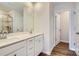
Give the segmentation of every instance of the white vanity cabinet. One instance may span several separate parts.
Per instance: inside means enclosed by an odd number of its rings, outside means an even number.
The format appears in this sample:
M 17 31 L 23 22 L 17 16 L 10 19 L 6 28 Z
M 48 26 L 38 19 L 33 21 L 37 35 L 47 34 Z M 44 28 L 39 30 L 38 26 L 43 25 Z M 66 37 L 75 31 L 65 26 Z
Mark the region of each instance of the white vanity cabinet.
M 10 55 L 14 56 L 18 55 L 21 56 L 25 56 L 26 55 L 25 51 L 26 53 L 26 44 L 25 46 L 26 42 L 27 41 L 21 41 L 23 42 L 18 42 L 14 44 L 12 44 L 3 48 L 0 49 L 0 56 L 12 56 Z
M 39 35 L 37 36 L 36 36 L 27 40 L 27 56 L 36 56 L 40 54 L 42 52 L 43 48 L 43 35 Z
M 0 56 L 36 56 L 40 54 L 42 52 L 43 48 L 43 35 L 41 34 L 39 35 L 34 36 L 27 38 L 23 39 L 23 41 L 15 42 L 16 43 L 11 43 L 8 45 L 1 47 L 0 48 Z M 19 38 L 18 40 L 20 40 Z
M 42 52 L 43 48 L 43 35 L 38 35 L 40 36 L 36 36 L 35 39 L 35 55 L 38 55 Z
M 35 47 L 34 44 L 34 39 L 35 41 L 34 37 L 32 38 L 31 38 L 27 40 L 27 45 L 26 43 L 27 47 L 26 46 L 27 50 L 27 56 L 34 56 L 35 53 L 34 52 Z
M 25 53 L 26 49 L 25 51 L 26 48 L 22 48 L 6 56 L 26 56 L 26 51 Z

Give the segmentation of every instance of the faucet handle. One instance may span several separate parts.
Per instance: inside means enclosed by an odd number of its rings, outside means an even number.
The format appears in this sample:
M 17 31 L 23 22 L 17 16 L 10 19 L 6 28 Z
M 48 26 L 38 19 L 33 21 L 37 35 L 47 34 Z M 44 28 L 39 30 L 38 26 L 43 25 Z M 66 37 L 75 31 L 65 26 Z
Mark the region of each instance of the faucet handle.
M 0 33 L 1 35 L 1 31 Z
M 1 35 L 3 31 L 1 29 L 0 33 Z

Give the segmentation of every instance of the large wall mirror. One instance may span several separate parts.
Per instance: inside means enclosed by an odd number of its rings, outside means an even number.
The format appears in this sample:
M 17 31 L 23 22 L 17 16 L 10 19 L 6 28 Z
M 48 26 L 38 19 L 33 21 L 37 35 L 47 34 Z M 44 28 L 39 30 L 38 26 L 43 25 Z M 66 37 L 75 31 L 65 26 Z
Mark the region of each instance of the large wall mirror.
M 4 3 L 0 2 L 0 34 L 1 32 L 14 33 L 14 32 L 22 32 L 23 31 L 23 11 L 20 8 L 22 8 L 22 7 L 19 7 L 20 4 L 17 3 L 8 3 L 8 2 L 4 2 Z M 17 4 L 17 5 L 16 4 Z M 15 5 L 16 5 L 16 6 Z
M 9 14 L 4 11 L 1 11 L 0 9 L 0 32 L 4 32 L 11 33 L 13 32 L 13 17 L 9 15 Z

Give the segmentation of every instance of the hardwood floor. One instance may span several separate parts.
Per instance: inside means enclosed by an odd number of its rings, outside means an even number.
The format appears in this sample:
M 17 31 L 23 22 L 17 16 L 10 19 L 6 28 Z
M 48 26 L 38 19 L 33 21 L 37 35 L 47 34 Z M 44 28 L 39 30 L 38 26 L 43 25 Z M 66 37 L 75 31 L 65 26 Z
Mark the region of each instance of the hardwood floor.
M 58 56 L 76 56 L 76 53 L 73 51 L 69 50 L 69 44 L 67 43 L 60 42 L 53 50 L 51 54 L 51 55 Z
M 55 46 L 51 53 L 51 56 L 76 56 L 76 53 L 73 51 L 69 50 L 69 44 L 67 43 L 60 42 L 59 44 Z M 46 54 L 42 53 L 38 56 L 49 56 Z

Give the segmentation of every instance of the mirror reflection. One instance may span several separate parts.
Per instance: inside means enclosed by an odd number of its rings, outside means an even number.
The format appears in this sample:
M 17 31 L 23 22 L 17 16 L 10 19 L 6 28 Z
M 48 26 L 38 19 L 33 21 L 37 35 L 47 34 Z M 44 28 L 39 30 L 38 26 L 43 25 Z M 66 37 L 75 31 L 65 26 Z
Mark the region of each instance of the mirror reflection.
M 20 5 L 22 4 L 16 3 L 2 2 L 0 2 L 0 33 L 4 32 L 7 33 L 20 32 L 24 31 L 23 30 L 23 8 L 22 10 L 23 6 Z M 16 5 L 16 6 L 15 7 L 15 5 Z M 20 6 L 21 6 L 21 7 L 20 8 Z
M 8 14 L 0 14 L 0 32 L 12 33 L 13 31 L 13 18 Z

